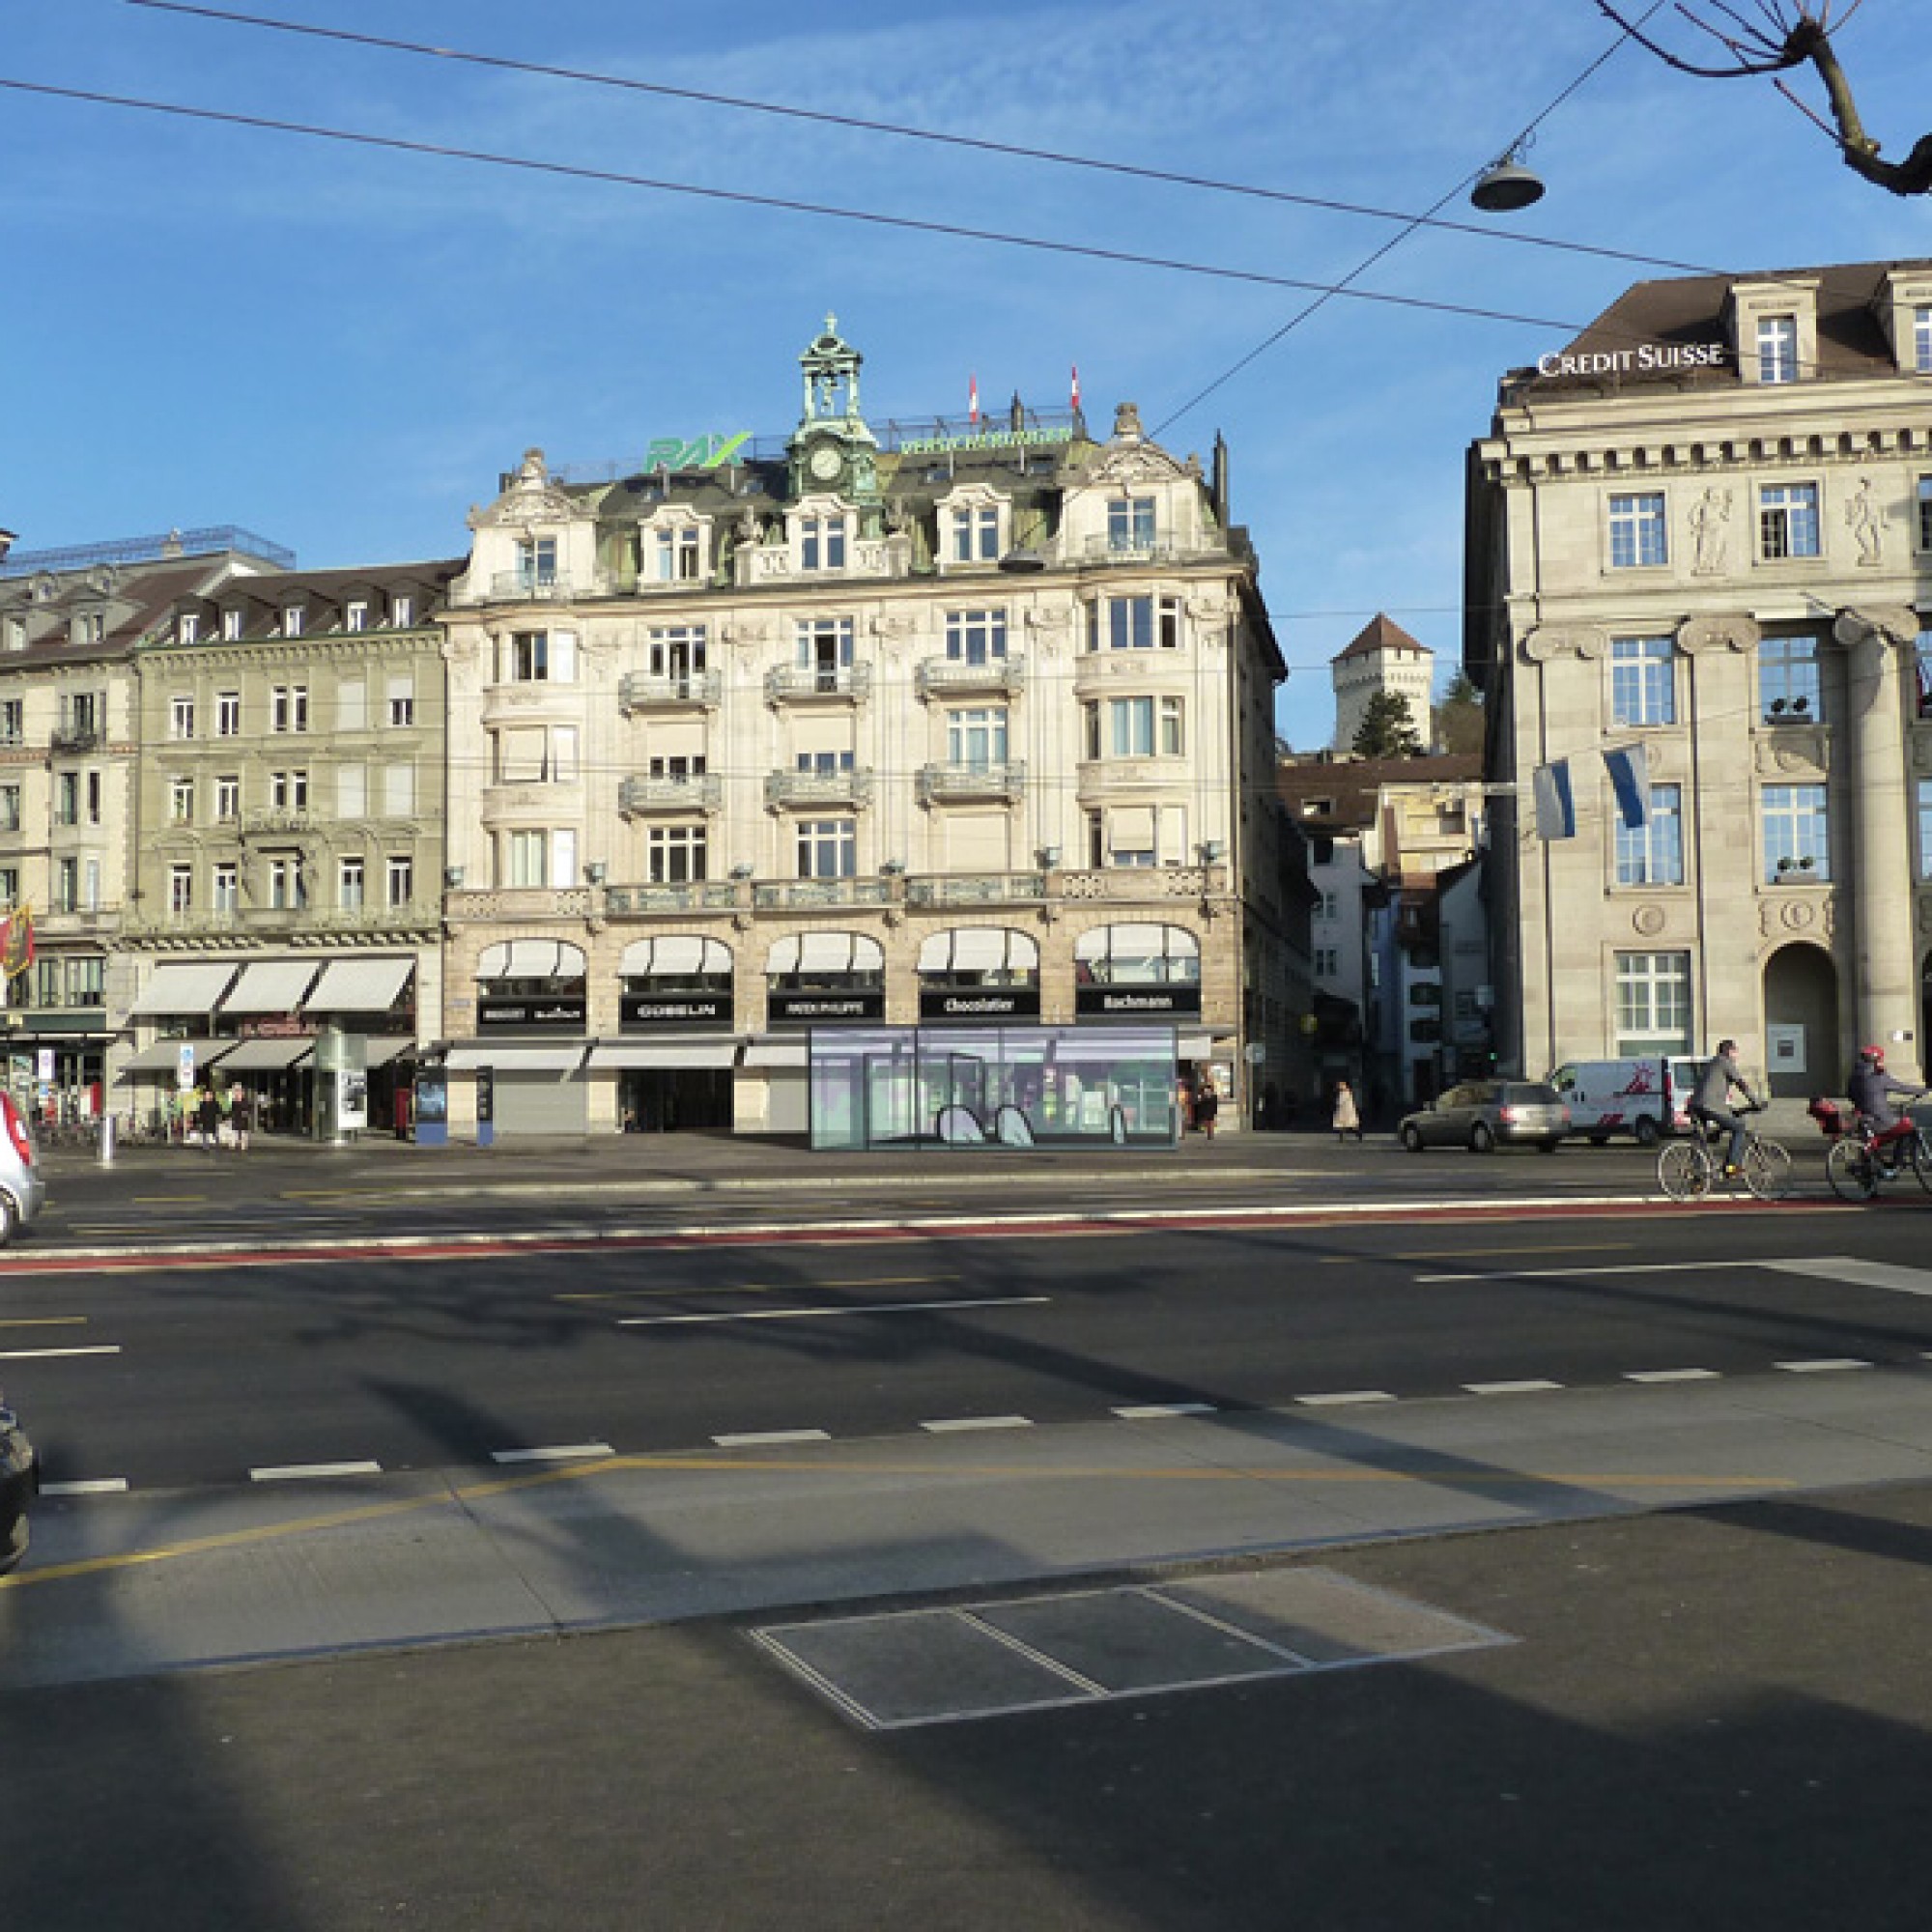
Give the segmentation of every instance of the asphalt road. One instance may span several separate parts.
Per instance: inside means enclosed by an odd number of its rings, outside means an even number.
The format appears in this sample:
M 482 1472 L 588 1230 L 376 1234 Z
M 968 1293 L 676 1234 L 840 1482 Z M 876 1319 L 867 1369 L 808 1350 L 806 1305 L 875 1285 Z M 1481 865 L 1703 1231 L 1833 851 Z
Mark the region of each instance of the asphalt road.
M 1138 1406 L 1174 1405 L 1217 1411 L 1763 1375 L 1843 1361 L 1927 1369 L 1932 1343 L 1932 1277 L 1917 1273 L 1924 1208 L 1548 1212 L 1472 1224 L 1421 1218 L 1306 1226 L 1221 1220 L 1214 1205 L 1194 1201 L 1191 1226 L 1005 1228 L 983 1202 L 974 1228 L 837 1239 L 808 1227 L 742 1241 L 727 1231 L 531 1248 L 488 1243 L 451 1257 L 333 1250 L 325 1261 L 178 1258 L 0 1277 L 0 1376 L 35 1430 L 48 1482 L 150 1489 L 235 1483 L 317 1465 L 397 1472 L 489 1464 L 582 1447 L 626 1455 L 810 1432 L 838 1439 L 956 1428 L 1092 1422 Z

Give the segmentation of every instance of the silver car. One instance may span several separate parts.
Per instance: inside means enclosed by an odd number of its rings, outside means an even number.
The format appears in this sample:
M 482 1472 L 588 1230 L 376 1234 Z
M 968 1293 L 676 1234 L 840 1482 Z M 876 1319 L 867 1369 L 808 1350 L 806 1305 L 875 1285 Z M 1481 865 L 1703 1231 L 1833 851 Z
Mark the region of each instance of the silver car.
M 1542 1152 L 1553 1152 L 1571 1127 L 1570 1110 L 1553 1088 L 1544 1083 L 1482 1080 L 1467 1082 L 1447 1091 L 1429 1106 L 1406 1117 L 1398 1129 L 1403 1145 L 1413 1153 L 1434 1146 L 1465 1147 L 1476 1152 L 1488 1152 L 1502 1145 L 1535 1145 Z
M 44 1186 L 37 1162 L 34 1145 L 26 1121 L 11 1094 L 0 1089 L 0 1246 L 4 1244 L 37 1218 L 44 1203 Z

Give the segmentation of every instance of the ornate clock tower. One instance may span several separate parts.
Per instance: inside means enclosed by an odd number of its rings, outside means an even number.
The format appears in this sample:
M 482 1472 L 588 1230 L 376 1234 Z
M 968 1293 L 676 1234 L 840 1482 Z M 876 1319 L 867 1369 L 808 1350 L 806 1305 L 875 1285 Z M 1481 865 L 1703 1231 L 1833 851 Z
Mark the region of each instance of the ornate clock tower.
M 876 440 L 860 413 L 859 371 L 864 357 L 837 334 L 836 317 L 828 313 L 823 332 L 800 355 L 804 388 L 804 413 L 788 444 L 791 491 L 794 497 L 817 493 L 838 494 L 860 506 L 865 534 L 877 534 L 880 507 Z

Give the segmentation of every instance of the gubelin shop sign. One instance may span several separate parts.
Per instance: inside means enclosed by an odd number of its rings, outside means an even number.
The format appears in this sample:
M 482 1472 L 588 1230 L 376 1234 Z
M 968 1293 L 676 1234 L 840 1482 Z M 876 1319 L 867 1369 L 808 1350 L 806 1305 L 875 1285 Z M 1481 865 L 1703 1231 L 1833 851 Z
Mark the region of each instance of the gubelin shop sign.
M 1642 343 L 1631 348 L 1581 354 L 1548 353 L 1537 358 L 1536 373 L 1544 378 L 1611 375 L 1668 371 L 1721 366 L 1730 353 L 1722 343 L 1692 343 L 1683 344 Z

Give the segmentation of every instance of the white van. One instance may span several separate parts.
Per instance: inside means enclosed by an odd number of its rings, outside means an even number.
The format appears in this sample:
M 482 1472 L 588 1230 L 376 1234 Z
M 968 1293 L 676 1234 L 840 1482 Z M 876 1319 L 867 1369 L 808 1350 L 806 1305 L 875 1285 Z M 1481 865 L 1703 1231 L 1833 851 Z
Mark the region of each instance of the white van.
M 1571 1109 L 1573 1133 L 1583 1134 L 1600 1146 L 1618 1132 L 1631 1133 L 1640 1146 L 1651 1146 L 1662 1136 L 1690 1131 L 1685 1109 L 1701 1073 L 1703 1063 L 1691 1057 L 1648 1056 L 1623 1059 L 1566 1063 L 1547 1077 Z

